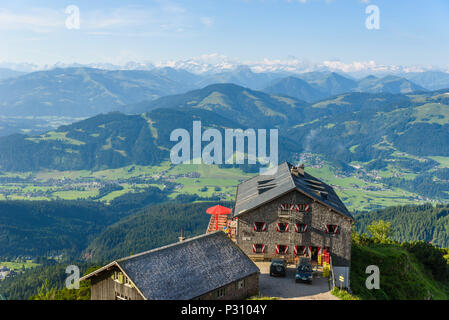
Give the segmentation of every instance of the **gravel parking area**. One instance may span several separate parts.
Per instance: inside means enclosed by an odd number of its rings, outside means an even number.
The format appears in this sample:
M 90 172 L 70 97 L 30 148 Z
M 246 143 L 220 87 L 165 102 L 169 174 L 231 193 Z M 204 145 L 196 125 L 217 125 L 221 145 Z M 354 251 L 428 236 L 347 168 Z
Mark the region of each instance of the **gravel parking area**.
M 301 300 L 338 300 L 338 298 L 332 295 L 329 291 L 328 278 L 322 278 L 320 274 L 314 274 L 313 284 L 301 283 L 295 283 L 295 274 L 296 274 L 294 265 L 289 265 L 287 271 L 286 277 L 271 277 L 269 274 L 269 262 L 255 262 L 261 271 L 259 283 L 261 296 L 278 297 L 282 299 Z

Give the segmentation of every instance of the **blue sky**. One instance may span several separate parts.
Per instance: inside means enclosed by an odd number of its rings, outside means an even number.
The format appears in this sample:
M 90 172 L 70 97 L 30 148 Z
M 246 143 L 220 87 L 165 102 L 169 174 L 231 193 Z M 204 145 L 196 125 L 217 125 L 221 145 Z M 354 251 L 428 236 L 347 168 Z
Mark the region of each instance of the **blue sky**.
M 292 56 L 309 61 L 338 60 L 349 63 L 355 61 L 374 61 L 381 64 L 449 66 L 449 0 L 381 0 L 377 1 L 343 0 L 162 0 L 131 1 L 103 0 L 88 1 L 42 0 L 25 1 L 17 0 L 0 3 L 0 61 L 43 63 L 70 62 L 88 63 L 96 62 L 123 63 L 127 61 L 159 61 L 185 59 L 206 54 L 217 53 L 240 60 L 285 59 Z M 378 5 L 380 12 L 380 30 L 368 30 L 365 26 L 366 15 L 365 8 L 369 5 Z M 66 29 L 65 22 L 68 16 L 64 11 L 68 5 L 76 5 L 80 11 L 80 29 Z

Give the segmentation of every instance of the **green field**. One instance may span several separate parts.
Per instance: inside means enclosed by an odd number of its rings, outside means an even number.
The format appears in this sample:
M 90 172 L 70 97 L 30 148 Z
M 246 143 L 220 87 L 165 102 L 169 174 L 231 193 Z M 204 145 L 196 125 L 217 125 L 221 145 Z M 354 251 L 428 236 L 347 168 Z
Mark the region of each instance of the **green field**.
M 173 199 L 182 194 L 198 195 L 204 197 L 219 196 L 221 200 L 234 201 L 237 184 L 253 176 L 236 168 L 224 169 L 214 165 L 195 164 L 175 165 L 165 162 L 158 166 L 144 166 L 132 165 L 121 168 L 97 171 L 82 170 L 78 171 L 49 171 L 18 173 L 12 172 L 0 173 L 0 178 L 17 178 L 19 182 L 0 183 L 0 200 L 45 200 L 64 199 L 68 200 L 83 199 L 91 199 L 107 202 L 127 193 L 138 193 L 150 186 L 164 189 L 167 182 L 175 184 L 176 188 L 169 194 L 169 198 Z M 394 158 L 386 160 L 388 164 L 383 170 L 363 171 L 363 168 L 369 163 L 354 162 L 349 164 L 365 173 L 363 174 L 344 175 L 324 161 L 319 165 L 306 162 L 306 171 L 316 177 L 333 186 L 349 210 L 368 210 L 395 205 L 416 204 L 433 200 L 424 198 L 418 194 L 398 188 L 388 188 L 380 182 L 384 178 L 398 177 L 408 180 L 414 179 L 417 175 L 413 172 L 397 166 L 393 160 L 398 159 L 412 159 L 418 161 L 423 161 L 423 159 L 401 152 L 394 152 Z M 112 191 L 98 198 L 101 186 L 111 183 L 119 185 L 124 189 Z M 429 157 L 439 163 L 441 168 L 449 167 L 449 157 Z
M 384 207 L 396 205 L 413 204 L 423 203 L 424 201 L 419 199 L 419 195 L 398 188 L 390 189 L 386 189 L 381 183 L 369 182 L 355 176 L 346 177 L 344 176 L 336 176 L 331 167 L 327 166 L 323 166 L 322 168 L 306 168 L 306 171 L 312 175 L 321 179 L 335 188 L 335 190 L 347 207 L 351 210 L 369 210 L 373 208 Z
M 5 266 L 10 269 L 16 271 L 21 271 L 23 266 L 26 270 L 27 269 L 33 268 L 39 266 L 39 264 L 35 263 L 31 260 L 27 260 L 23 262 L 22 262 L 0 261 L 0 267 Z

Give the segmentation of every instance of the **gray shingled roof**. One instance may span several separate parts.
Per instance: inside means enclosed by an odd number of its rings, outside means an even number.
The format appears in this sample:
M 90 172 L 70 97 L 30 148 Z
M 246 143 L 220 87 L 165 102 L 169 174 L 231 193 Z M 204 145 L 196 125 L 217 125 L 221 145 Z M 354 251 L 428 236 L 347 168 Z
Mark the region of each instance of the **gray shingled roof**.
M 199 236 L 187 240 L 125 258 L 115 261 L 136 286 L 146 299 L 153 300 L 188 300 L 197 297 L 260 271 L 256 266 L 222 231 L 212 233 Z
M 238 185 L 234 210 L 232 215 L 235 217 L 245 212 L 281 196 L 295 189 L 309 197 L 352 219 L 352 216 L 331 186 L 312 176 L 306 172 L 297 176 L 291 173 L 292 164 L 286 162 L 278 166 L 277 172 L 272 175 L 260 175 L 245 181 Z

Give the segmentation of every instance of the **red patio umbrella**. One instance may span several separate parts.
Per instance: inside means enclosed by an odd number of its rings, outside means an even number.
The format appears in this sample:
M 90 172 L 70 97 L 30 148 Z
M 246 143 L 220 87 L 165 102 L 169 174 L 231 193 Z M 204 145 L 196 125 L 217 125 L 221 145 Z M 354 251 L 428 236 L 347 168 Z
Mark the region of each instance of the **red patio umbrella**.
M 215 220 L 216 226 L 215 230 L 218 230 L 218 216 L 221 215 L 225 215 L 230 214 L 232 210 L 226 207 L 220 205 L 216 205 L 216 206 L 211 207 L 206 210 L 206 213 L 210 214 L 215 216 Z

